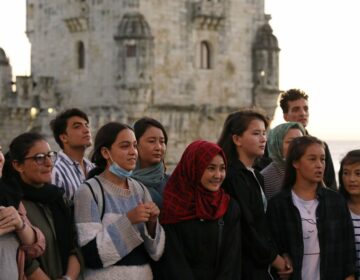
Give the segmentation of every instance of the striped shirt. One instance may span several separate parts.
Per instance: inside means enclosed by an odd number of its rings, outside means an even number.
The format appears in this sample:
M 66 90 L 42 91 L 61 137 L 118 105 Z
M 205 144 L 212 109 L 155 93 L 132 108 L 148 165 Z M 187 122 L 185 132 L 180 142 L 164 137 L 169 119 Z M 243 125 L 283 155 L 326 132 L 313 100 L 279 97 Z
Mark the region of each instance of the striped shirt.
M 351 211 L 350 210 L 352 219 L 354 230 L 355 239 L 356 251 L 356 265 L 357 275 L 357 279 L 360 279 L 360 215 L 357 215 Z
M 72 201 L 75 193 L 78 188 L 86 179 L 86 175 L 93 167 L 94 169 L 95 165 L 85 158 L 83 158 L 84 162 L 84 166 L 87 173 L 85 174 L 81 167 L 80 163 L 73 160 L 62 151 L 59 151 L 58 156 L 54 164 L 54 167 L 52 171 L 52 183 L 61 188 L 65 189 L 64 197 Z
M 263 176 L 264 178 L 264 191 L 265 195 L 268 200 L 281 190 L 285 171 L 284 167 L 273 161 L 266 167 L 260 172 Z

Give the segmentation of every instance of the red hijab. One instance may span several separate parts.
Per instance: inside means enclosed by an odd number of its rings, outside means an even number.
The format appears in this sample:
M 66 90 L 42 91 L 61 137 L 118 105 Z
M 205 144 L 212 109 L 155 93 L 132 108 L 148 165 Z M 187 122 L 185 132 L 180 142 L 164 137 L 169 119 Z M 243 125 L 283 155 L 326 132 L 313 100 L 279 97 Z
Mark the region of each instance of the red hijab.
M 216 144 L 205 141 L 199 140 L 193 142 L 187 147 L 182 156 L 180 161 L 168 181 L 165 187 L 163 199 L 163 205 L 161 219 L 161 224 L 171 224 L 183 221 L 195 219 L 214 220 L 218 219 L 224 215 L 227 210 L 230 198 L 228 194 L 226 194 L 222 188 L 214 192 L 206 190 L 201 183 L 201 178 L 204 172 L 214 157 L 220 153 L 223 158 L 226 165 L 225 155 L 221 148 Z

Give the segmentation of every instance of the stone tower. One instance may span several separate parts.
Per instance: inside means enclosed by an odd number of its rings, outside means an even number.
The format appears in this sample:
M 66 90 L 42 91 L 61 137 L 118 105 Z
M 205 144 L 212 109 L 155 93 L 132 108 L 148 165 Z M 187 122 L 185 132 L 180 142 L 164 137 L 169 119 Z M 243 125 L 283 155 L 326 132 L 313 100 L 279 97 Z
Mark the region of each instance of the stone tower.
M 17 92 L 11 94 L 12 98 L 19 99 L 13 105 L 3 102 L 1 106 L 10 106 L 12 110 L 22 102 L 28 121 L 28 128 L 42 131 L 49 135 L 48 122 L 55 112 L 74 106 L 81 108 L 89 114 L 94 132 L 101 125 L 111 120 L 117 120 L 131 124 L 137 119 L 145 115 L 153 117 L 163 123 L 169 134 L 169 163 L 176 162 L 187 143 L 197 138 L 204 138 L 215 141 L 219 136 L 224 120 L 228 113 L 242 107 L 262 107 L 272 119 L 279 93 L 278 80 L 279 67 L 278 62 L 279 46 L 269 24 L 270 17 L 264 14 L 264 0 L 119 0 L 27 0 L 27 35 L 31 43 L 31 77 L 16 77 Z M 0 128 L 7 127 L 3 120 Z

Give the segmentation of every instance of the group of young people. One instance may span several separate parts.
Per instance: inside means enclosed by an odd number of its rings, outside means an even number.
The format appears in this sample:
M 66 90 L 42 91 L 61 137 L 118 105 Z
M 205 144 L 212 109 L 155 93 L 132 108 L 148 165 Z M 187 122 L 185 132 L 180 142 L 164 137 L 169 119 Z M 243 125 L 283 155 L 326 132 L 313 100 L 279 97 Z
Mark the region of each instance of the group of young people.
M 117 122 L 110 122 L 101 127 L 96 134 L 90 160 L 85 158 L 85 150 L 93 144 L 87 115 L 78 109 L 69 109 L 58 115 L 50 124 L 55 138 L 61 149 L 58 153 L 52 151 L 44 136 L 31 132 L 22 134 L 13 139 L 4 158 L 0 152 L 0 165 L 2 172 L 0 183 L 0 279 L 197 279 L 239 279 L 260 280 L 273 279 L 340 280 L 359 279 L 359 252 L 356 248 L 360 233 L 360 150 L 350 151 L 341 162 L 338 193 L 330 152 L 325 143 L 307 133 L 306 128 L 308 120 L 308 96 L 300 90 L 292 89 L 282 94 L 280 103 L 286 122 L 268 131 L 268 119 L 258 111 L 248 109 L 230 113 L 226 120 L 217 143 L 198 139 L 187 146 L 173 172 L 168 175 L 164 161 L 168 137 L 163 125 L 155 119 L 144 117 L 131 126 Z

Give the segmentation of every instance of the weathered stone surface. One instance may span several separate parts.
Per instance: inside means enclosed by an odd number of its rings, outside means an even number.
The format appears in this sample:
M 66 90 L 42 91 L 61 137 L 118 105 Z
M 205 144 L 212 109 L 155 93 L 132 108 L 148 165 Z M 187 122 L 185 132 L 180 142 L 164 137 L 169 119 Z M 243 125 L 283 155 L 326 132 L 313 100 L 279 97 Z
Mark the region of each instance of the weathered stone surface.
M 177 161 L 185 146 L 194 139 L 203 138 L 216 141 L 219 136 L 224 120 L 228 113 L 241 107 L 260 106 L 272 117 L 278 96 L 278 49 L 277 41 L 268 22 L 269 18 L 264 12 L 264 1 L 210 0 L 66 0 L 27 0 L 27 34 L 31 43 L 31 65 L 32 73 L 30 77 L 17 77 L 17 91 L 12 93 L 9 87 L 11 72 L 4 53 L 0 53 L 0 89 L 2 118 L 0 124 L 3 145 L 20 132 L 31 129 L 40 130 L 50 136 L 47 123 L 56 112 L 71 107 L 79 107 L 89 114 L 94 133 L 99 126 L 111 120 L 117 120 L 131 124 L 137 119 L 145 115 L 159 119 L 166 127 L 170 136 L 168 162 L 173 163 Z M 37 114 L 29 115 L 32 107 L 37 109 Z

